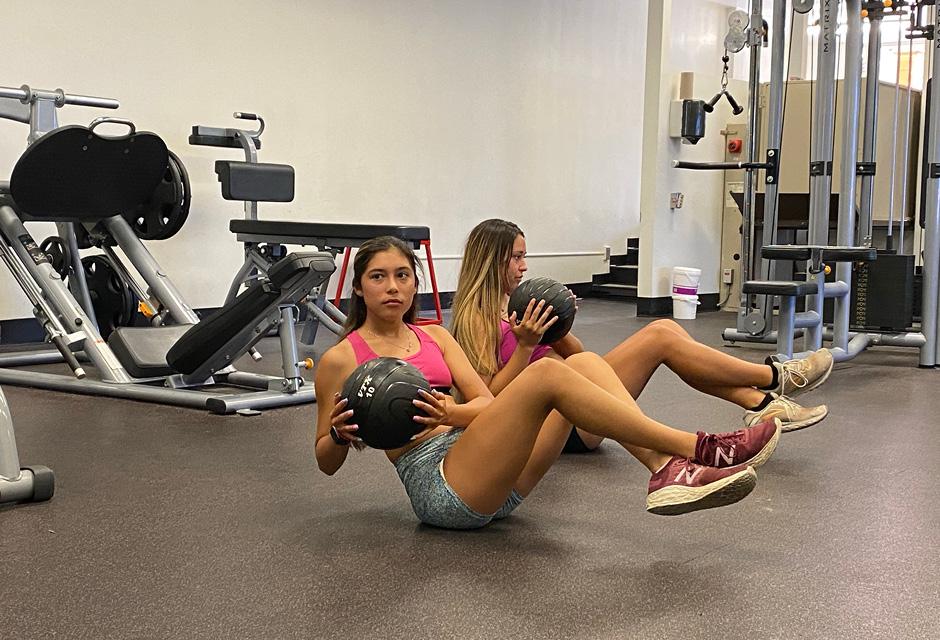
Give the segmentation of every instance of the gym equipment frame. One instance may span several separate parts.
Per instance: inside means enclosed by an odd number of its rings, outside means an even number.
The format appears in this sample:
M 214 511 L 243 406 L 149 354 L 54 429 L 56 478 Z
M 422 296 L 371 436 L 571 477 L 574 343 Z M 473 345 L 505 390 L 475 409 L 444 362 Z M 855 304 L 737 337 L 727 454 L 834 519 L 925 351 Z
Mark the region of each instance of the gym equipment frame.
M 316 401 L 313 385 L 302 377 L 301 368 L 312 368 L 312 361 L 298 361 L 294 327 L 298 302 L 329 278 L 335 268 L 332 255 L 322 252 L 291 253 L 273 265 L 266 276 L 215 313 L 201 321 L 120 213 L 140 205 L 153 191 L 165 171 L 169 156 L 164 143 L 156 135 L 140 132 L 128 121 L 100 117 L 88 127 L 58 127 L 56 109 L 68 104 L 113 109 L 119 106 L 115 100 L 21 87 L 0 89 L 0 116 L 30 124 L 29 147 L 17 163 L 9 182 L 0 182 L 0 256 L 32 304 L 35 316 L 57 350 L 0 354 L 0 383 L 208 409 L 216 413 L 246 412 Z M 77 248 L 75 224 L 110 237 L 150 288 L 134 287 L 144 306 L 148 306 L 155 324 L 168 318 L 175 324 L 146 327 L 120 327 L 104 342 L 93 317 L 77 249 L 72 254 L 75 296 L 24 227 L 24 220 L 54 220 L 67 247 Z M 238 371 L 231 364 L 274 328 L 279 328 L 283 375 L 279 377 Z M 31 371 L 18 367 L 64 361 L 71 367 L 71 376 Z M 131 132 L 124 137 L 102 137 L 93 131 L 103 121 L 125 125 Z M 105 242 L 102 247 L 126 276 L 129 272 Z M 79 358 L 93 365 L 94 378 L 90 378 Z M 123 146 L 123 153 L 115 153 L 114 146 Z

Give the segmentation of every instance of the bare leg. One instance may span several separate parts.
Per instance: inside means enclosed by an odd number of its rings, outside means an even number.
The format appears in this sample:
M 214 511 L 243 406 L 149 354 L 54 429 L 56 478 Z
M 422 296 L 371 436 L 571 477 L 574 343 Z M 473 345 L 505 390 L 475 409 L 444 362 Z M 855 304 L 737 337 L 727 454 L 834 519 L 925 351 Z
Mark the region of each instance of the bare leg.
M 538 434 L 530 456 L 514 487 L 520 495 L 527 496 L 559 457 L 571 430 L 571 423 L 555 409 L 549 415 Z M 567 365 L 627 404 L 639 409 L 611 367 L 599 355 L 589 352 L 584 352 L 565 359 Z M 624 447 L 653 473 L 671 459 L 670 455 L 635 446 L 631 444 L 622 443 Z M 597 446 L 604 438 L 584 431 L 583 439 Z
M 569 421 L 592 433 L 627 444 L 687 458 L 695 456 L 696 435 L 666 426 L 647 417 L 633 404 L 628 403 L 596 385 L 566 364 L 550 359 L 542 359 L 528 367 L 508 385 L 469 426 L 444 458 L 444 471 L 450 485 L 466 504 L 480 513 L 493 513 L 504 503 L 530 458 L 538 435 L 551 410 L 555 407 Z
M 761 402 L 766 394 L 754 388 L 769 385 L 772 381 L 772 373 L 766 365 L 747 362 L 706 346 L 694 340 L 681 326 L 670 320 L 656 320 L 630 337 L 604 356 L 618 375 L 626 388 L 634 398 L 639 397 L 653 373 L 661 364 L 665 364 L 685 382 L 694 388 L 710 395 L 724 399 L 749 409 Z

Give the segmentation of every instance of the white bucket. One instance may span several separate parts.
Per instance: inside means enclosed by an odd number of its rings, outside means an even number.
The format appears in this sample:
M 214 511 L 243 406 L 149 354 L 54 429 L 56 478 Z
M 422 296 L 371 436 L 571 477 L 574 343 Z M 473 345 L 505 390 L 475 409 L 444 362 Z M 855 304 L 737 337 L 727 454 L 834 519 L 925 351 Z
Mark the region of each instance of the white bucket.
M 696 315 L 697 307 L 700 303 L 697 295 L 688 295 L 676 294 L 672 296 L 673 304 L 673 318 L 678 319 L 695 319 Z
M 696 268 L 682 267 L 678 266 L 673 268 L 672 292 L 673 296 L 697 296 L 700 278 L 701 274 L 701 270 Z

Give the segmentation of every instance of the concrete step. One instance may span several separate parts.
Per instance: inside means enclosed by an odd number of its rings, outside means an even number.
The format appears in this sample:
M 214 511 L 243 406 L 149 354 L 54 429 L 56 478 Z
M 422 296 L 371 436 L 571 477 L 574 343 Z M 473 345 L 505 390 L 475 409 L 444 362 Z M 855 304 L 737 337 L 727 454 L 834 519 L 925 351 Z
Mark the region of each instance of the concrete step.
M 612 283 L 637 286 L 638 271 L 638 267 L 634 265 L 610 265 L 610 278 L 609 283 Z
M 611 283 L 604 284 L 593 284 L 591 288 L 591 293 L 595 295 L 614 297 L 628 299 L 635 299 L 637 296 L 637 285 L 630 285 Z

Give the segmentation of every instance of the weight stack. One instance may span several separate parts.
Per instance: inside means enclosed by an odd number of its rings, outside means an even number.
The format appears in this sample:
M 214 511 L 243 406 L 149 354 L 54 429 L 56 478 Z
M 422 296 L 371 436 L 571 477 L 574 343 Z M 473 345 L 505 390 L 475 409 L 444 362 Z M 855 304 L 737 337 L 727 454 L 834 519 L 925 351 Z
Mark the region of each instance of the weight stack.
M 913 323 L 914 293 L 914 256 L 893 254 L 879 251 L 876 261 L 853 264 L 852 301 L 850 312 L 850 329 L 857 330 L 906 331 Z

